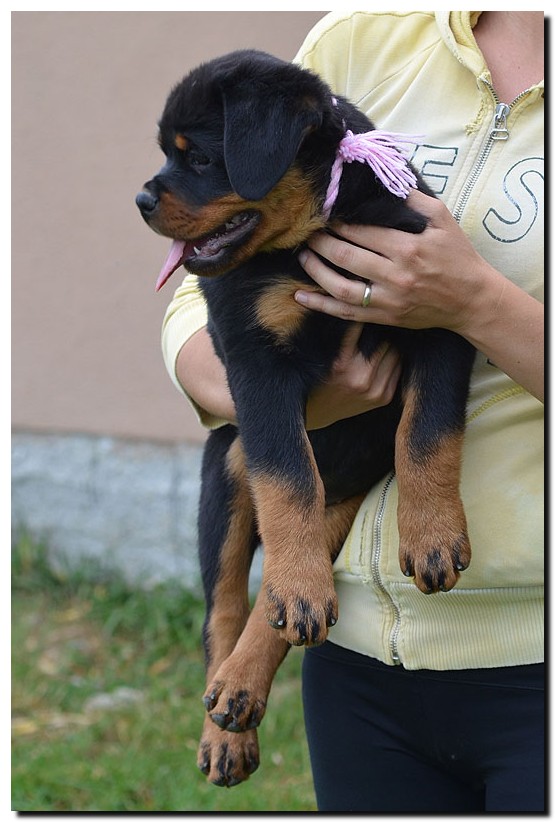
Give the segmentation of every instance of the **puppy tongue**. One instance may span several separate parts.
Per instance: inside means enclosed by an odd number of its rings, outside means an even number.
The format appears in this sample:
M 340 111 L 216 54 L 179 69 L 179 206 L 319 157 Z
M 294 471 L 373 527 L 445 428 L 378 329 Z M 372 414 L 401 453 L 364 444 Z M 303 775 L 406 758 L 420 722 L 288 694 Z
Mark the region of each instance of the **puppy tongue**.
M 169 253 L 160 273 L 156 283 L 155 290 L 158 292 L 169 278 L 180 265 L 184 257 L 186 242 L 181 240 L 173 240 Z

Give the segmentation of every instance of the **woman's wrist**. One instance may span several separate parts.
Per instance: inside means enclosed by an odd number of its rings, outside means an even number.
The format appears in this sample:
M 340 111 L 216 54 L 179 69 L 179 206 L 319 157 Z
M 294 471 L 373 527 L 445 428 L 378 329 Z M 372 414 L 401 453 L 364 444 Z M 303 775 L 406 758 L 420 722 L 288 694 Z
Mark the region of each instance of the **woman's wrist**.
M 509 282 L 504 276 L 483 259 L 478 257 L 471 282 L 473 283 L 467 296 L 464 308 L 459 315 L 454 315 L 452 325 L 450 329 L 464 337 L 476 347 L 480 349 L 480 343 L 487 341 L 492 322 L 499 318 L 499 309 L 503 294 Z

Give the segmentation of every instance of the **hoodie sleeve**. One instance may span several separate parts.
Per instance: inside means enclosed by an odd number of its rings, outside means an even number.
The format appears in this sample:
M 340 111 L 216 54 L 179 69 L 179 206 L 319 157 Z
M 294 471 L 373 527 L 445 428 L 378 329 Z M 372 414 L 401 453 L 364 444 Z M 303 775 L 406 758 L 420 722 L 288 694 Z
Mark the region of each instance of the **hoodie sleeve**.
M 196 332 L 206 326 L 207 320 L 207 307 L 203 296 L 198 285 L 198 280 L 194 275 L 188 274 L 176 291 L 163 319 L 161 335 L 161 343 L 163 359 L 170 378 L 177 389 L 189 402 L 201 424 L 208 429 L 213 429 L 225 424 L 225 421 L 212 416 L 202 408 L 185 392 L 176 375 L 176 361 L 182 347 Z

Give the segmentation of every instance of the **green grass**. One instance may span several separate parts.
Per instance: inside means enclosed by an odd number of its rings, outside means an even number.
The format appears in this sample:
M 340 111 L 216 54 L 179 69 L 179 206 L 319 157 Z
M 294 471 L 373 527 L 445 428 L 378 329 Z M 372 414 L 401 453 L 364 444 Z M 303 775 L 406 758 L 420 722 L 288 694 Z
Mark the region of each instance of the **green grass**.
M 260 729 L 261 767 L 248 781 L 229 790 L 210 785 L 196 767 L 196 750 L 203 718 L 203 666 L 200 637 L 204 606 L 177 585 L 164 585 L 148 592 L 129 589 L 116 575 L 102 576 L 87 569 L 82 573 L 56 574 L 48 567 L 44 551 L 23 537 L 13 555 L 12 632 L 12 809 L 17 811 L 54 812 L 282 811 L 299 812 L 315 810 L 300 698 L 300 665 L 303 652 L 294 648 L 278 673 L 271 695 L 268 711 Z M 118 695 L 124 687 L 132 698 L 125 704 L 92 707 L 100 695 Z

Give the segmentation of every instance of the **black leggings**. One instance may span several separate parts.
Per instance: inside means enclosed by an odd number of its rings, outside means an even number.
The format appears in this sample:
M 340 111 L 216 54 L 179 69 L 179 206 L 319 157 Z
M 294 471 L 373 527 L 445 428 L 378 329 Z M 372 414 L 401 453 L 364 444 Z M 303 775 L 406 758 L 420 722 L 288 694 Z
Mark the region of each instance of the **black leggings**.
M 408 671 L 399 666 L 389 666 L 329 643 L 305 651 L 303 674 L 303 695 L 309 748 L 319 812 L 336 813 L 421 813 L 542 812 L 544 808 L 544 665 L 461 671 Z

